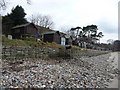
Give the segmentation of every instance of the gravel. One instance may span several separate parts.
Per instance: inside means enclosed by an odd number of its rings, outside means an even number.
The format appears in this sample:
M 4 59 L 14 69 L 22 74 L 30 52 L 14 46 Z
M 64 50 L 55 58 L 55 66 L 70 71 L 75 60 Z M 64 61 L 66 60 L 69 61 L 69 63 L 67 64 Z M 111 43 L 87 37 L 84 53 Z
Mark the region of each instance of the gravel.
M 20 60 L 16 60 L 10 61 L 6 60 L 2 60 L 2 72 L 1 70 L 2 75 L 0 78 L 1 78 L 0 85 L 1 88 L 43 88 L 85 88 L 106 88 L 108 87 L 108 83 L 110 83 L 113 78 L 118 74 L 118 70 L 113 68 L 113 67 L 109 61 L 106 61 L 109 59 L 110 55 L 110 53 L 108 54 L 98 56 L 90 57 L 86 57 L 70 59 L 65 59 L 67 60 L 62 59 L 58 60 L 54 60 L 50 59 L 46 60 L 39 59 L 35 60 L 30 59 Z

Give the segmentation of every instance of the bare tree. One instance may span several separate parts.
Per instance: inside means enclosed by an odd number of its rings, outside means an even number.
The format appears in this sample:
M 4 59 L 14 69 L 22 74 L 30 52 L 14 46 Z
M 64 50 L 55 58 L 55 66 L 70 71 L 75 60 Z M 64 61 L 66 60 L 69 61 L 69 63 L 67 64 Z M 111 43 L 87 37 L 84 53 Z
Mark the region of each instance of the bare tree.
M 11 1 L 5 0 L 0 0 L 0 10 L 5 10 L 7 6 L 7 3 Z M 31 0 L 26 0 L 27 2 L 27 4 L 31 4 Z
M 31 0 L 26 0 L 27 2 L 27 4 L 31 4 Z
M 65 25 L 60 27 L 60 31 L 65 32 L 63 33 L 67 33 L 71 31 L 69 30 L 73 27 L 71 26 Z
M 50 16 L 46 15 L 36 14 L 38 15 L 32 15 L 29 20 L 31 20 L 29 21 L 37 25 L 47 28 L 53 28 L 54 23 L 53 22 Z
M 4 0 L 0 0 L 0 9 L 5 9 L 6 7 L 7 2 Z

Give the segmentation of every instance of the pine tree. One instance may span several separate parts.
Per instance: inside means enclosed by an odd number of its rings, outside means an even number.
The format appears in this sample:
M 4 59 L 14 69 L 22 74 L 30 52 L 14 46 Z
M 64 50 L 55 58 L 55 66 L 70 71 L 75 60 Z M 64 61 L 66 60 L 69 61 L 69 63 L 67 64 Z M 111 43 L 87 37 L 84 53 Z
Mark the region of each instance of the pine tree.
M 7 35 L 11 33 L 11 28 L 17 25 L 19 25 L 27 23 L 27 20 L 25 18 L 26 13 L 25 13 L 23 8 L 22 7 L 22 6 L 17 5 L 16 7 L 12 9 L 10 14 L 8 14 L 5 16 L 3 16 L 2 24 L 3 30 L 2 28 L 2 33 Z
M 10 17 L 13 21 L 13 24 L 14 26 L 22 24 L 27 23 L 27 20 L 25 18 L 26 13 L 25 13 L 23 8 L 21 7 L 23 6 L 19 6 L 17 5 L 16 7 L 12 9 L 12 11 L 10 15 Z
M 5 15 L 7 16 L 3 16 L 2 25 L 2 33 L 6 35 L 7 35 L 11 33 L 11 30 L 10 30 L 13 26 L 13 20 L 11 19 L 9 14 Z

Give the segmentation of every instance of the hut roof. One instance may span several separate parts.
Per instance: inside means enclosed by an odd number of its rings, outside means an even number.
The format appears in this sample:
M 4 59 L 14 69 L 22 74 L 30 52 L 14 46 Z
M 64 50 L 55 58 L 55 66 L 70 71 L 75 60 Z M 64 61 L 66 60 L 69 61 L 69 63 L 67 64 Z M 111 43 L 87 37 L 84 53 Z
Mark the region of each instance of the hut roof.
M 25 27 L 31 24 L 37 29 L 37 27 L 32 23 L 25 23 L 27 24 L 23 24 L 12 27 L 12 29 L 17 29 L 18 28 Z

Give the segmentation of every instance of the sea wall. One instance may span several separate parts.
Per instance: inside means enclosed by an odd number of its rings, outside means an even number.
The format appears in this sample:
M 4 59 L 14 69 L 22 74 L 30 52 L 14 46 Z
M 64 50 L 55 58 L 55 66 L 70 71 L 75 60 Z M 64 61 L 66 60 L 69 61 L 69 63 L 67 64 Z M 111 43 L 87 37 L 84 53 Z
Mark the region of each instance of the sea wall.
M 69 50 L 63 49 L 54 48 L 44 47 L 34 47 L 18 46 L 2 46 L 2 59 L 16 59 L 31 58 L 40 58 L 44 59 L 51 58 L 79 58 L 85 56 L 93 56 L 103 54 L 108 53 L 108 51 L 92 50 L 82 50 L 68 49 Z

